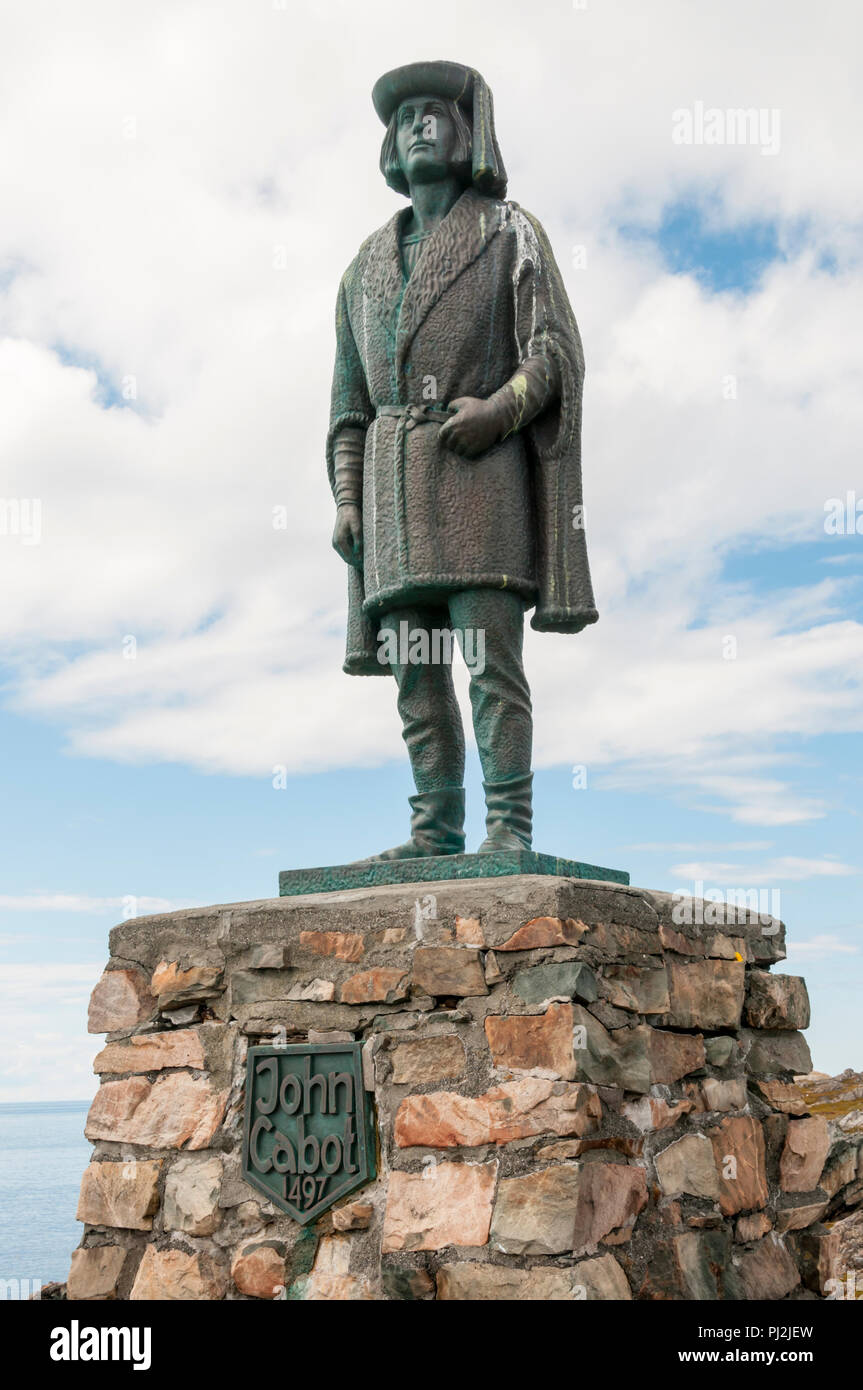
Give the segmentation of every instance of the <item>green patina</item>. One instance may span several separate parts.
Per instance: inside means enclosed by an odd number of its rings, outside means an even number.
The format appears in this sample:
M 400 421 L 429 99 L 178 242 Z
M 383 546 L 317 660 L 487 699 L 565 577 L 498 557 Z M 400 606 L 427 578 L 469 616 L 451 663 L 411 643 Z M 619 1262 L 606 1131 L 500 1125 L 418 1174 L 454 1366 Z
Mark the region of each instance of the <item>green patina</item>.
M 241 1170 L 246 1181 L 303 1226 L 318 1217 L 338 1200 L 376 1176 L 376 1151 L 373 1119 L 365 1090 L 359 1044 L 302 1044 L 298 1045 L 251 1047 L 248 1052 Z
M 628 872 L 598 866 L 529 850 L 500 850 L 489 853 L 430 856 L 407 859 L 363 861 L 359 863 L 282 871 L 279 876 L 279 896 L 291 896 L 377 887 L 384 885 L 452 881 L 528 874 L 547 875 L 586 880 L 597 880 L 629 886 L 630 878 Z
M 532 840 L 532 708 L 522 654 L 525 613 L 536 631 L 575 634 L 597 622 L 583 527 L 569 524 L 583 506 L 580 439 L 584 357 L 579 331 L 549 241 L 539 221 L 507 197 L 507 176 L 495 129 L 491 92 L 479 71 L 459 63 L 432 59 L 399 66 L 378 79 L 371 98 L 385 129 L 379 166 L 388 186 L 411 201 L 364 241 L 341 281 L 326 462 L 337 511 L 332 543 L 348 569 L 347 674 L 393 676 L 415 787 L 408 840 L 383 851 L 365 866 L 328 867 L 282 874 L 281 894 L 521 873 L 547 873 L 628 883 L 626 873 L 529 853 Z M 488 814 L 481 862 L 465 854 L 465 737 L 449 662 L 382 659 L 381 635 L 408 617 L 412 628 L 450 628 L 484 634 L 484 659 L 470 668 L 471 709 Z

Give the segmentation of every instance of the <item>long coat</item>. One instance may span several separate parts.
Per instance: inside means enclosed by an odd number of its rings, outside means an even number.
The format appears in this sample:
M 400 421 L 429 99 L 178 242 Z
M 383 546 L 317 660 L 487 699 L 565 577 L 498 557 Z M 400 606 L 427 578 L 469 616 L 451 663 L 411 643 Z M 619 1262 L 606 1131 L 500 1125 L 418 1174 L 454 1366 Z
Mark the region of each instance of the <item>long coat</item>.
M 511 590 L 536 607 L 531 626 L 541 631 L 577 632 L 597 619 L 588 566 L 583 519 L 580 447 L 584 361 L 578 330 L 557 265 L 541 224 L 516 204 L 487 197 L 469 187 L 426 242 L 411 277 L 405 281 L 399 248 L 403 209 L 365 242 L 341 281 L 336 314 L 337 347 L 327 451 L 331 485 L 335 436 L 344 425 L 366 427 L 363 482 L 364 569 L 349 569 L 348 643 L 344 670 L 352 674 L 388 674 L 377 658 L 377 620 L 383 612 L 466 588 L 489 587 Z M 439 444 L 441 417 L 411 424 L 380 407 L 444 405 L 460 396 L 487 398 L 511 378 L 523 360 L 538 353 L 553 355 L 561 372 L 562 394 L 526 428 L 469 462 Z

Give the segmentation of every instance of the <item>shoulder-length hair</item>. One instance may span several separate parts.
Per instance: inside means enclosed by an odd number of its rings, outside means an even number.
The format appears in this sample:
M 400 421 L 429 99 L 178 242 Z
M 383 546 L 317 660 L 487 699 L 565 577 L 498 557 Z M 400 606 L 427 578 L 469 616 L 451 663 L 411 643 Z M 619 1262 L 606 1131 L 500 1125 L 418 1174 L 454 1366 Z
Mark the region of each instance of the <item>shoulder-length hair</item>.
M 471 123 L 457 102 L 449 98 L 439 98 L 454 122 L 456 134 L 456 146 L 453 158 L 454 168 L 467 184 L 471 182 L 473 161 L 473 136 Z M 396 135 L 399 107 L 396 107 L 389 121 L 381 149 L 380 168 L 388 185 L 400 193 L 409 196 L 409 188 L 399 161 L 397 150 Z

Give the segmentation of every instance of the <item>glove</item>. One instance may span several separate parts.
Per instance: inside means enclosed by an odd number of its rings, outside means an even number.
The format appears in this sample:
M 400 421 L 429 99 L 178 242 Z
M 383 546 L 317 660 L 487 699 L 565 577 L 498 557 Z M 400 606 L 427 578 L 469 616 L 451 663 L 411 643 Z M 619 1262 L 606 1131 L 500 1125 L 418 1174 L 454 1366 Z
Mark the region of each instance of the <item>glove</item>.
M 475 458 L 503 439 L 525 427 L 560 393 L 560 374 L 555 358 L 543 355 L 536 355 L 525 360 L 506 384 L 486 400 L 470 397 L 458 398 L 450 402 L 453 414 L 440 429 L 440 443 L 464 458 Z

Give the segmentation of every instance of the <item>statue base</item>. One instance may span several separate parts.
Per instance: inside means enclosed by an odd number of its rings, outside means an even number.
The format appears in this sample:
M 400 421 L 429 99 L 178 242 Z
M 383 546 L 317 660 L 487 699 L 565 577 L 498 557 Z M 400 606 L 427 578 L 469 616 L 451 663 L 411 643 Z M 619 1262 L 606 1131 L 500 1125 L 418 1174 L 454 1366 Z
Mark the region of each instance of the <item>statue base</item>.
M 629 887 L 630 879 L 628 872 L 594 865 L 528 850 L 518 851 L 499 850 L 492 853 L 448 855 L 385 861 L 362 861 L 344 865 L 286 870 L 279 873 L 279 893 L 281 897 L 393 885 L 492 878 L 516 875 L 538 875 L 607 882 Z
M 423 897 L 418 860 L 373 867 L 414 873 L 406 884 L 186 909 L 125 922 L 111 932 L 111 959 L 90 1000 L 89 1029 L 108 1036 L 93 1065 L 101 1080 L 85 1126 L 94 1149 L 83 1179 L 77 1214 L 84 1230 L 66 1284 L 68 1300 L 367 1301 L 779 1300 L 829 1296 L 844 1266 L 834 1223 L 859 1207 L 857 1139 L 811 1113 L 792 1079 L 813 1065 L 802 1034 L 810 1013 L 803 980 L 770 969 L 785 956 L 783 925 L 741 909 L 618 884 L 538 873 L 440 882 Z

